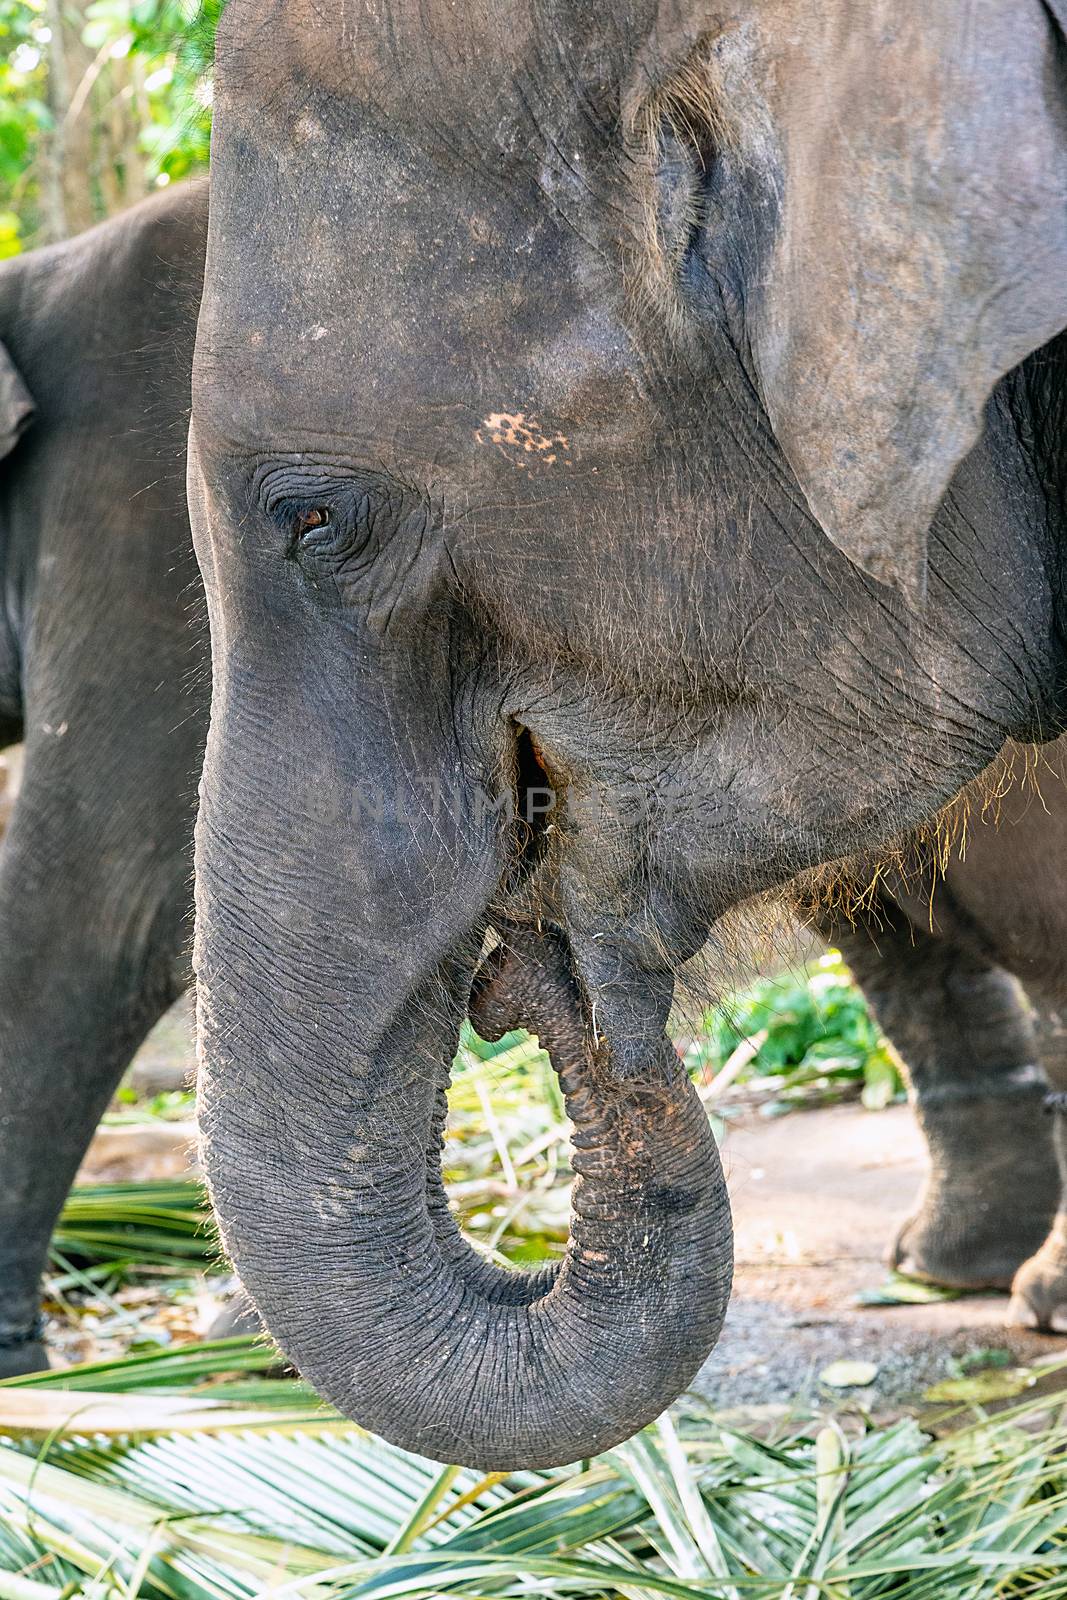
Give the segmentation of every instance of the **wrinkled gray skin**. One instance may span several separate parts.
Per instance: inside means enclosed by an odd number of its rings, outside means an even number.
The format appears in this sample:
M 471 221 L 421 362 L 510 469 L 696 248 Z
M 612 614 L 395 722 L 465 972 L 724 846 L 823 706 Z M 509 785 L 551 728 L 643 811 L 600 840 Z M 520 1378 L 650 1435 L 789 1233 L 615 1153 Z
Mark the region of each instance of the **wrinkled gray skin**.
M 185 507 L 184 460 L 193 336 L 206 230 L 206 185 L 193 185 L 145 204 L 78 239 L 0 265 L 0 546 L 4 602 L 0 625 L 0 742 L 25 741 L 24 778 L 0 857 L 0 1375 L 45 1365 L 38 1329 L 39 1280 L 52 1228 L 86 1146 L 125 1065 L 149 1028 L 189 982 L 191 840 L 195 790 L 206 725 L 207 645 Z
M 347 1412 L 413 1450 L 494 1467 L 571 1460 L 629 1434 L 688 1380 L 716 1337 L 730 1252 L 720 1173 L 693 1142 L 659 1173 L 654 1134 L 616 1144 L 604 1181 L 576 1194 L 573 1246 L 555 1282 L 494 1273 L 458 1246 L 440 1214 L 436 1108 L 487 926 L 519 930 L 511 999 L 572 987 L 578 1055 L 561 1068 L 587 1092 L 594 1150 L 616 1114 L 688 1116 L 663 1043 L 673 974 L 722 909 L 821 860 L 879 846 L 970 781 L 1003 742 L 1059 732 L 1065 692 L 1059 506 L 1060 365 L 1035 359 L 987 405 L 993 380 L 1067 324 L 1067 138 L 1063 39 L 1040 0 L 945 0 L 936 7 L 820 0 L 736 0 L 722 12 L 683 1 L 497 3 L 230 0 L 220 33 L 208 261 L 194 375 L 190 505 L 213 631 L 213 707 L 198 825 L 198 954 L 203 1150 L 227 1247 L 267 1324 L 302 1371 Z M 550 827 L 515 823 L 546 776 L 559 797 Z
M 183 504 L 184 426 L 192 336 L 206 217 L 206 188 L 194 183 L 139 208 L 83 239 L 0 268 L 2 323 L 0 514 L 11 605 L 2 738 L 29 737 L 29 782 L 0 861 L 15 965 L 7 975 L 0 1154 L 8 1242 L 0 1282 L 0 1372 L 26 1371 L 44 1363 L 35 1328 L 38 1272 L 54 1217 L 100 1109 L 136 1038 L 186 980 L 184 899 L 193 786 L 208 693 Z M 1001 806 L 1002 830 L 972 826 L 966 864 L 954 862 L 934 897 L 936 940 L 929 937 L 927 881 L 916 872 L 865 926 L 832 925 L 908 1064 L 933 1156 L 931 1185 L 900 1246 L 909 1267 L 946 1282 L 1003 1285 L 1044 1240 L 1059 1188 L 1036 1062 L 1043 1049 L 1053 1076 L 1067 1087 L 1062 1032 L 1054 1009 L 1042 1011 L 1037 1035 L 1002 967 L 1022 976 L 1032 996 L 1057 1004 L 1067 993 L 1063 968 L 1067 803 L 1059 747 L 1041 763 L 1042 805 L 1025 788 Z M 1055 1231 L 1021 1273 L 1015 1315 L 1063 1327 L 1067 1311 L 1067 1237 L 1061 1212 Z M 48 987 L 21 982 L 26 967 L 55 974 Z M 58 739 L 43 726 L 51 708 L 68 729 Z M 100 963 L 84 972 L 87 943 Z M 491 1025 L 484 993 L 479 1014 Z
M 206 191 L 196 184 L 143 206 L 81 240 L 0 269 L 6 341 L 0 397 L 4 457 L 0 487 L 7 572 L 18 585 L 11 630 L 25 666 L 8 670 L 3 738 L 18 738 L 27 724 L 34 776 L 1 859 L 8 885 L 5 911 L 21 963 L 56 973 L 52 988 L 28 990 L 11 970 L 6 1014 L 21 1043 L 5 1053 L 0 1161 L 8 1220 L 0 1312 L 0 1370 L 8 1374 L 43 1364 L 34 1328 L 39 1270 L 51 1224 L 97 1115 L 138 1033 L 185 981 L 182 896 L 190 818 L 188 806 L 207 684 L 199 669 L 200 636 L 181 636 L 196 575 L 190 573 L 180 489 L 186 387 L 206 209 Z M 1003 1284 L 1044 1238 L 1059 1186 L 1035 1061 L 1043 1049 L 1054 1076 L 1064 1079 L 1062 1033 L 1054 1010 L 1043 1011 L 1037 1036 L 1001 966 L 1017 972 L 1044 1001 L 1063 999 L 1063 865 L 1067 860 L 1067 792 L 1043 764 L 1042 806 L 1024 791 L 1006 801 L 1002 832 L 972 827 L 966 864 L 953 863 L 934 899 L 936 939 L 929 938 L 927 884 L 919 871 L 880 902 L 868 929 L 831 924 L 911 1068 L 913 1088 L 934 1156 L 931 1185 L 900 1246 L 908 1266 L 946 1282 Z M 1067 1295 L 1064 1224 L 1063 1220 L 1020 1276 L 1015 1316 L 1062 1326 Z M 32 732 L 48 693 L 76 711 L 82 730 L 74 762 L 46 765 Z M 134 940 L 124 925 L 156 901 L 168 909 Z M 86 940 L 109 955 L 106 971 L 82 976 Z M 36 649 L 34 619 L 42 607 L 56 624 Z M 40 748 L 54 757 L 73 747 L 46 738 Z M 117 840 L 101 870 L 98 839 Z M 55 992 L 70 996 L 70 1008 L 56 1014 Z M 93 703 L 77 703 L 88 673 Z M 55 941 L 70 922 L 78 936 Z

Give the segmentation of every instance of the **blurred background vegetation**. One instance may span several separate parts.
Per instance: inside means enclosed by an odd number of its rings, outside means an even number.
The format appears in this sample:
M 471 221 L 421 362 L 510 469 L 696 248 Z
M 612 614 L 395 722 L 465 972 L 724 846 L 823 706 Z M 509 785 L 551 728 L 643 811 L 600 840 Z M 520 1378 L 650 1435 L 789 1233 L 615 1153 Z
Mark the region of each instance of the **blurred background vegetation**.
M 214 30 L 223 0 L 0 0 L 0 257 L 75 234 L 161 187 L 207 166 L 210 122 L 210 67 Z

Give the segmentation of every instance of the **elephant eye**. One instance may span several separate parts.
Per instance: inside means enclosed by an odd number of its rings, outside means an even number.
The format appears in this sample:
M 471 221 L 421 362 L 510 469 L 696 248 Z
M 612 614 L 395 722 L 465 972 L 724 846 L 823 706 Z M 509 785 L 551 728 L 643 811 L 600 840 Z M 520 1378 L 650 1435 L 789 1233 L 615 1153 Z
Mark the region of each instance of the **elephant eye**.
M 294 518 L 293 534 L 295 538 L 299 539 L 312 530 L 327 526 L 331 523 L 332 517 L 330 509 L 324 506 L 316 506 L 297 513 Z
M 307 534 L 312 533 L 319 528 L 329 528 L 334 519 L 330 506 L 307 506 L 294 510 L 291 537 L 294 547 L 307 540 Z
M 407 525 L 408 513 L 404 487 L 380 472 L 361 472 L 289 461 L 268 463 L 253 482 L 252 494 L 273 531 L 272 546 L 314 582 L 327 578 L 349 586 L 372 567 L 384 544 Z
M 377 497 L 361 485 L 339 481 L 330 485 L 330 500 L 290 495 L 273 508 L 272 515 L 283 536 L 286 556 L 314 581 L 329 577 L 339 582 L 350 582 L 372 564 L 380 548 L 383 531 L 382 510 Z M 321 487 L 317 486 L 311 493 L 322 493 Z

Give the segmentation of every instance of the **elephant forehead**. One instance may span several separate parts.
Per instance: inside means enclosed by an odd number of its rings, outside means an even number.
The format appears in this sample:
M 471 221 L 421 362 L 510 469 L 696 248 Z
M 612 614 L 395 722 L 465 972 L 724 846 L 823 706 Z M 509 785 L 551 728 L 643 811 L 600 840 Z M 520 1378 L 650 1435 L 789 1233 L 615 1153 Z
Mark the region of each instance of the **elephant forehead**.
M 592 272 L 557 223 L 500 204 L 442 216 L 442 187 L 423 177 L 416 191 L 390 189 L 378 168 L 366 180 L 373 189 L 374 229 L 362 224 L 367 191 L 354 183 L 336 205 L 294 196 L 267 228 L 248 184 L 216 189 L 215 206 L 226 222 L 214 230 L 198 339 L 194 399 L 199 424 L 256 444 L 301 448 L 300 433 L 394 446 L 412 461 L 493 473 L 567 471 L 580 459 L 629 454 L 654 430 L 652 384 L 627 326 L 623 288 L 605 264 Z
M 566 375 L 555 369 L 545 383 L 522 369 L 484 374 L 480 381 L 457 366 L 431 370 L 422 381 L 391 385 L 389 372 L 370 368 L 348 386 L 333 368 L 287 354 L 282 364 L 267 353 L 262 364 L 227 362 L 225 386 L 215 384 L 210 364 L 202 361 L 196 415 L 201 439 L 254 455 L 308 453 L 343 465 L 376 466 L 410 481 L 427 481 L 439 487 L 489 485 L 502 494 L 528 495 L 533 485 L 580 493 L 590 488 L 608 493 L 615 481 L 631 481 L 655 452 L 654 414 L 630 385 L 619 383 L 616 405 L 603 385 L 588 404 L 585 393 L 596 388 L 594 360 Z
M 656 22 L 663 0 L 628 0 L 608 6 L 589 6 L 585 0 L 555 0 L 515 6 L 512 0 L 474 0 L 457 6 L 453 0 L 340 0 L 326 7 L 309 0 L 276 0 L 268 9 L 261 0 L 230 0 L 219 34 L 223 97 L 232 90 L 238 97 L 251 86 L 268 98 L 295 81 L 309 87 L 313 94 L 376 105 L 391 118 L 433 129 L 444 112 L 455 115 L 468 130 L 481 129 L 490 143 L 501 144 L 500 133 L 541 126 L 550 107 L 559 112 L 583 99 L 585 114 L 597 108 L 601 91 L 606 111 L 621 74 Z M 523 79 L 526 96 L 514 94 L 516 77 Z

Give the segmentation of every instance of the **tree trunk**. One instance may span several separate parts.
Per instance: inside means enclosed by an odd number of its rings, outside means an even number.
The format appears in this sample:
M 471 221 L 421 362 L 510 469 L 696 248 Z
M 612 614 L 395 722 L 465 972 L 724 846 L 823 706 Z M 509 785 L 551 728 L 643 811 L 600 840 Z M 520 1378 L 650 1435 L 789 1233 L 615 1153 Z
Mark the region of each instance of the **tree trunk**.
M 147 191 L 144 162 L 139 145 L 140 129 L 150 119 L 143 87 L 143 64 L 133 57 L 110 61 L 98 87 L 100 106 L 97 117 L 99 137 L 98 172 L 101 195 L 106 213 L 110 215 L 142 199 Z
M 94 55 L 82 41 L 90 0 L 47 0 L 46 15 L 52 34 L 49 59 L 48 102 L 55 123 L 47 143 L 42 187 L 48 237 L 54 241 L 89 227 L 96 220 L 92 192 L 92 118 L 88 90 L 95 65 Z

